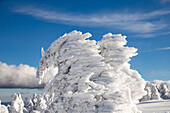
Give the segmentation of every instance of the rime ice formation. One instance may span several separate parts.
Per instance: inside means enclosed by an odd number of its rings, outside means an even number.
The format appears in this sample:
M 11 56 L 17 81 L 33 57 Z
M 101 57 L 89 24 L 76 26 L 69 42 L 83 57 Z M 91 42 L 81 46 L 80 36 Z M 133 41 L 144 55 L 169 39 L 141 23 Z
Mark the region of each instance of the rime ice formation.
M 137 113 L 139 112 L 136 107 L 135 102 L 145 94 L 144 90 L 145 82 L 137 71 L 130 69 L 130 64 L 128 64 L 130 57 L 137 55 L 135 48 L 125 47 L 124 46 L 126 43 L 125 36 L 108 34 L 96 45 L 96 41 L 87 39 L 92 35 L 89 33 L 82 34 L 81 32 L 77 31 L 72 32 L 64 35 L 52 43 L 52 44 L 45 52 L 42 48 L 42 56 L 39 67 L 37 71 L 37 78 L 39 78 L 40 83 L 44 76 L 44 73 L 51 67 L 58 67 L 58 73 L 46 86 L 42 94 L 43 105 L 44 107 L 40 109 L 42 113 L 43 111 L 52 113 L 56 112 L 61 113 L 97 113 Z M 45 104 L 43 99 L 47 102 Z
M 0 113 L 9 113 L 7 107 L 5 105 L 1 105 L 1 99 L 0 102 Z
M 9 106 L 9 112 L 12 113 L 140 113 L 135 104 L 145 93 L 144 89 L 145 85 L 145 82 L 137 71 L 130 69 L 130 65 L 128 62 L 130 61 L 130 57 L 137 55 L 137 49 L 130 47 L 125 47 L 127 42 L 126 37 L 119 34 L 113 35 L 110 33 L 104 35 L 102 40 L 97 43 L 93 40 L 87 40 L 92 35 L 89 33 L 82 34 L 82 33 L 78 31 L 74 31 L 64 35 L 52 43 L 52 44 L 45 52 L 43 48 L 41 49 L 42 57 L 40 61 L 40 65 L 37 71 L 37 77 L 40 83 L 45 78 L 49 78 L 43 75 L 50 69 L 56 69 L 58 72 L 46 85 L 41 95 L 34 94 L 32 100 L 26 98 L 24 102 L 23 101 L 20 94 L 15 94 L 12 96 L 13 100 L 11 106 Z M 166 89 L 163 85 L 161 89 Z M 166 90 L 160 90 L 163 92 Z
M 169 96 L 169 92 L 167 87 L 166 84 L 161 84 L 159 88 L 160 89 L 158 89 L 161 94 L 161 98 L 168 98 Z
M 170 81 L 155 80 L 151 82 L 147 82 L 146 86 L 145 87 L 146 92 L 147 90 L 147 94 L 143 96 L 140 100 L 140 101 L 155 100 L 169 99 L 170 97 Z
M 98 43 L 99 47 L 100 45 L 101 55 L 104 56 L 104 62 L 111 65 L 113 69 L 112 68 L 112 73 L 114 76 L 118 76 L 121 82 L 121 84 L 124 84 L 129 87 L 131 91 L 129 92 L 131 93 L 130 95 L 132 99 L 133 102 L 138 102 L 138 101 L 145 93 L 144 89 L 145 85 L 146 82 L 142 79 L 140 74 L 137 71 L 130 69 L 130 64 L 128 63 L 131 59 L 129 58 L 137 55 L 136 50 L 137 52 L 137 49 L 133 47 L 127 47 L 123 46 L 126 45 L 127 41 L 126 40 L 126 36 L 121 36 L 123 35 L 119 34 L 114 35 L 110 33 L 107 34 L 103 36 L 103 39 Z
M 170 81 L 164 81 L 158 80 L 154 80 L 152 83 L 156 85 L 157 88 L 159 93 L 160 93 L 161 98 L 165 99 L 170 98 Z
M 41 112 L 45 109 L 47 108 L 46 101 L 45 101 L 43 96 L 41 95 L 39 95 L 35 98 L 37 98 L 37 101 L 34 108 L 36 109 L 34 110 L 37 110 Z
M 27 112 L 31 112 L 33 110 L 35 105 L 34 104 L 32 100 L 27 98 L 25 98 L 24 105 L 25 109 L 26 107 Z
M 142 97 L 143 98 L 139 100 L 141 101 L 154 100 L 162 100 L 160 97 L 160 95 L 155 85 L 149 82 L 147 82 L 145 88 L 145 89 L 147 92 L 147 94 Z
M 17 93 L 14 93 L 12 96 L 13 101 L 12 102 L 10 107 L 9 108 L 9 112 L 12 113 L 24 113 L 25 108 L 24 107 L 24 103 L 21 97 L 21 94 Z

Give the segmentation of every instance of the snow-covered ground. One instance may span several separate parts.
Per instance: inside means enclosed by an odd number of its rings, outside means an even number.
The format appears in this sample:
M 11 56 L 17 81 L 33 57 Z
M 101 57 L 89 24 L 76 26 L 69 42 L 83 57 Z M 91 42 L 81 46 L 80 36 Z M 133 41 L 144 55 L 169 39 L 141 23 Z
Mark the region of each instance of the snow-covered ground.
M 137 108 L 143 112 L 141 113 L 170 113 L 170 99 L 165 99 L 167 100 L 153 100 L 142 102 L 141 101 L 138 105 L 137 103 Z

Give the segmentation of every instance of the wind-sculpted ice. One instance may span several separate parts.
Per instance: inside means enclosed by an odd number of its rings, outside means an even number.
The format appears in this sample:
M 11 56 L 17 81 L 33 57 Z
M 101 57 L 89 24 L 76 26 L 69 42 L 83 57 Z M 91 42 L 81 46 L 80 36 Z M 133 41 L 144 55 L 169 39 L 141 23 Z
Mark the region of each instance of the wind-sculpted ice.
M 140 113 L 135 104 L 145 93 L 144 89 L 145 85 L 145 82 L 137 71 L 130 69 L 130 65 L 128 62 L 130 61 L 130 57 L 137 55 L 137 49 L 130 47 L 125 47 L 127 42 L 126 37 L 119 34 L 113 36 L 111 33 L 104 35 L 102 40 L 97 43 L 95 40 L 87 40 L 92 35 L 89 33 L 82 34 L 80 31 L 73 31 L 67 34 L 66 34 L 54 41 L 50 47 L 45 51 L 41 48 L 42 56 L 39 67 L 37 71 L 37 77 L 40 83 L 44 79 L 44 75 L 50 68 L 57 69 L 58 73 L 47 83 L 41 95 L 34 94 L 33 99 L 25 99 L 25 102 L 22 101 L 20 94 L 14 94 L 12 104 L 9 108 L 10 113 Z
M 133 47 L 127 47 L 123 46 L 126 45 L 127 41 L 126 40 L 126 36 L 121 36 L 123 35 L 119 34 L 114 35 L 110 33 L 109 33 L 105 35 L 104 35 L 102 40 L 98 42 L 98 44 L 100 47 L 101 52 L 100 53 L 103 57 L 104 55 L 104 60 L 103 60 L 106 64 L 110 64 L 112 67 L 113 68 L 112 71 L 113 76 L 117 76 L 120 80 L 119 84 L 123 84 L 129 87 L 130 89 L 130 94 L 131 98 L 134 103 L 138 102 L 138 101 L 145 93 L 144 89 L 143 91 L 146 82 L 142 79 L 140 74 L 137 71 L 130 69 L 130 64 L 128 63 L 131 59 L 130 58 L 137 55 L 136 50 L 137 52 L 137 49 Z M 121 89 L 121 86 L 120 87 Z
M 130 65 L 128 62 L 130 61 L 130 57 L 137 55 L 137 49 L 128 47 L 124 47 L 127 41 L 125 36 L 118 35 L 106 34 L 102 40 L 96 44 L 96 41 L 87 39 L 92 35 L 89 33 L 82 34 L 80 31 L 74 31 L 64 35 L 52 43 L 52 44 L 45 52 L 42 48 L 42 56 L 39 67 L 37 73 L 37 77 L 40 81 L 40 84 L 44 76 L 44 74 L 51 66 L 58 67 L 58 73 L 46 86 L 43 91 L 42 96 L 46 101 L 47 107 L 42 108 L 44 111 L 52 113 L 56 112 L 61 113 L 100 113 L 137 113 L 139 112 L 136 107 L 135 102 L 145 94 L 144 88 L 145 86 L 145 82 L 137 71 L 130 69 Z

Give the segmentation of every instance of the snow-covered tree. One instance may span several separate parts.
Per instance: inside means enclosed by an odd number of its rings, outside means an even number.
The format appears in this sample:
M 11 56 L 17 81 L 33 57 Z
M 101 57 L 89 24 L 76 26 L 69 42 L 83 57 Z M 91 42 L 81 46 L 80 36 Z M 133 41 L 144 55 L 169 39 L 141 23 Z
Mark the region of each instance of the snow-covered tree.
M 157 88 L 156 85 L 153 84 L 149 82 L 147 82 L 145 87 L 145 91 L 147 91 L 147 94 L 143 96 L 140 100 L 141 101 L 154 100 L 162 100 L 159 93 Z
M 100 53 L 103 57 L 104 55 L 104 62 L 111 65 L 113 69 L 112 69 L 113 71 L 112 72 L 113 76 L 118 76 L 121 81 L 121 84 L 125 84 L 129 87 L 131 91 L 130 90 L 132 100 L 134 103 L 139 101 L 139 100 L 146 92 L 144 91 L 145 83 L 146 83 L 139 73 L 137 71 L 130 69 L 130 64 L 128 63 L 131 59 L 130 58 L 137 55 L 136 50 L 137 52 L 137 49 L 133 47 L 129 47 L 125 46 L 127 42 L 126 40 L 126 36 L 122 36 L 121 34 L 116 34 L 114 35 L 110 33 L 104 35 L 102 40 L 98 42 L 98 44 L 100 47 L 101 52 Z
M 8 110 L 8 109 L 5 105 L 1 105 L 1 99 L 0 101 L 0 113 L 9 113 Z
M 44 74 L 51 66 L 58 67 L 58 73 L 45 87 L 42 95 L 46 101 L 47 107 L 48 108 L 44 108 L 44 111 L 52 113 L 56 112 L 61 113 L 81 113 L 79 112 L 88 113 L 135 113 L 139 112 L 136 107 L 134 103 L 137 98 L 142 95 L 144 91 L 144 81 L 139 74 L 135 71 L 130 69 L 130 65 L 128 64 L 129 58 L 135 55 L 136 49 L 122 46 L 126 44 L 125 38 L 119 35 L 113 39 L 113 36 L 109 34 L 104 36 L 104 38 L 97 46 L 95 41 L 86 40 L 92 35 L 89 33 L 83 34 L 77 31 L 72 32 L 64 35 L 52 43 L 52 45 L 48 48 L 46 52 L 42 49 L 42 56 L 39 67 L 37 73 L 37 77 L 40 81 L 40 83 L 43 78 Z M 103 45 L 106 43 L 106 46 Z
M 10 107 L 9 108 L 10 113 L 23 113 L 25 109 L 24 107 L 24 103 L 21 97 L 21 94 L 17 93 L 15 93 L 11 96 L 12 98 L 13 99 Z
M 169 92 L 166 84 L 164 83 L 162 83 L 159 88 L 159 91 L 161 95 L 161 98 L 168 98 L 168 94 Z
M 26 97 L 24 102 L 24 106 L 28 112 L 31 112 L 33 110 L 34 106 L 34 105 L 31 99 L 29 99 Z
M 151 82 L 153 83 L 151 84 L 154 84 L 157 88 L 161 98 L 164 99 L 170 98 L 170 79 L 169 81 L 155 80 Z
M 158 100 L 170 98 L 170 81 L 155 80 L 154 81 L 148 82 L 147 83 L 145 87 L 145 89 L 147 92 L 147 94 L 143 96 L 144 97 L 140 99 L 141 101 L 154 100 Z
M 37 110 L 42 112 L 43 110 L 47 108 L 46 102 L 47 101 L 43 99 L 45 98 L 41 95 L 37 95 L 37 101 L 34 108 Z
M 33 109 L 36 109 L 38 99 L 37 98 L 37 94 L 35 93 L 34 92 L 32 100 L 33 104 Z

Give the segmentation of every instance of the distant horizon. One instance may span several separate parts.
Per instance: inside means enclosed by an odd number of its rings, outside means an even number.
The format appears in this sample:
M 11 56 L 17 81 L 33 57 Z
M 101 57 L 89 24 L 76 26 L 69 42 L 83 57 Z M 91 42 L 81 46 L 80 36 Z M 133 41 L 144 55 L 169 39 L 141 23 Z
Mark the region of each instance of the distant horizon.
M 31 99 L 33 95 L 33 93 L 41 94 L 42 90 L 41 88 L 41 90 L 39 89 L 34 88 L 36 89 L 23 88 L 25 89 L 19 88 L 0 88 L 0 93 L 1 91 L 0 96 L 1 103 L 10 102 L 12 101 L 12 99 L 11 95 L 15 93 L 21 93 L 23 101 L 26 97 L 27 97 Z M 26 92 L 28 93 L 25 93 Z

